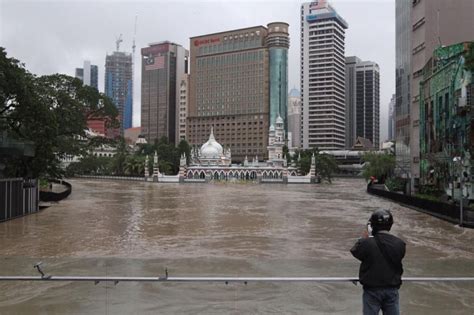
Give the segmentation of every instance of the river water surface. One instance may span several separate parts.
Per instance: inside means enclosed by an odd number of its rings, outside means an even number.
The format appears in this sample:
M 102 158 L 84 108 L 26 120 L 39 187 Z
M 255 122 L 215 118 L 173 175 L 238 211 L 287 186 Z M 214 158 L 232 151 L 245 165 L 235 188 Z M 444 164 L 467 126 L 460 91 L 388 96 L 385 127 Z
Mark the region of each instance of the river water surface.
M 162 184 L 89 180 L 72 180 L 73 192 L 69 198 L 39 213 L 0 224 L 0 275 L 36 275 L 33 264 L 41 260 L 46 273 L 57 275 L 160 276 L 167 267 L 171 276 L 357 276 L 359 264 L 348 251 L 362 231 L 372 211 L 382 206 L 391 210 L 396 220 L 392 231 L 407 242 L 407 255 L 404 261 L 405 276 L 474 276 L 474 230 L 464 229 L 366 193 L 363 180 L 357 179 L 340 179 L 329 185 L 231 184 Z M 221 284 L 217 283 L 132 283 L 107 284 L 47 282 L 0 283 L 0 314 L 267 314 L 361 314 L 361 287 L 352 284 L 278 283 Z M 402 314 L 474 314 L 474 283 L 405 283 L 400 290 Z

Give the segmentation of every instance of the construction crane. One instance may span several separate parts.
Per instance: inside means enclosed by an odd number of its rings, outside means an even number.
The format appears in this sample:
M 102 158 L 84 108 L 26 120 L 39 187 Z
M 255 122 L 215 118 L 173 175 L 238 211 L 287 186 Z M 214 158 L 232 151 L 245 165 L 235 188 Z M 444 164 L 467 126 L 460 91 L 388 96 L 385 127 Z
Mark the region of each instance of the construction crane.
M 132 58 L 134 57 L 136 45 L 135 44 L 136 33 L 137 27 L 137 21 L 138 15 L 135 15 L 134 32 L 133 36 L 132 53 Z
M 120 43 L 123 42 L 122 35 L 121 33 L 117 39 L 116 37 L 116 49 L 117 53 L 119 51 Z

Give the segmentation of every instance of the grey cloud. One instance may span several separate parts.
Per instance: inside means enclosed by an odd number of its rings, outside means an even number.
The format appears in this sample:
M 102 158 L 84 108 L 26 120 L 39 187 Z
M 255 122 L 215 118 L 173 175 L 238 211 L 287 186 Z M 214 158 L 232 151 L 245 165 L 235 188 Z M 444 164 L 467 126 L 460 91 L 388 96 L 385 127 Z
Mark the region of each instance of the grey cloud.
M 1 0 L 0 5 L 0 45 L 6 47 L 8 53 L 24 62 L 30 71 L 39 75 L 54 73 L 74 74 L 74 68 L 82 66 L 83 60 L 87 59 L 99 66 L 99 88 L 103 90 L 105 55 L 115 50 L 115 37 L 122 33 L 124 40 L 120 50 L 131 51 L 135 14 L 139 14 L 136 41 L 137 47 L 135 61 L 139 62 L 140 48 L 145 47 L 151 42 L 169 40 L 189 48 L 189 37 L 209 33 L 257 25 L 264 25 L 273 21 L 284 21 L 290 24 L 291 46 L 289 56 L 289 87 L 299 87 L 299 45 L 300 1 L 146 1 L 142 2 L 128 1 L 27 1 Z M 394 0 L 380 0 L 368 1 L 332 0 L 331 3 L 350 25 L 346 35 L 346 55 L 356 55 L 362 59 L 378 62 L 381 70 L 381 139 L 385 138 L 389 103 L 395 84 L 394 80 L 395 54 L 394 39 L 395 33 Z M 134 125 L 139 125 L 140 107 L 140 75 L 139 67 L 135 67 Z

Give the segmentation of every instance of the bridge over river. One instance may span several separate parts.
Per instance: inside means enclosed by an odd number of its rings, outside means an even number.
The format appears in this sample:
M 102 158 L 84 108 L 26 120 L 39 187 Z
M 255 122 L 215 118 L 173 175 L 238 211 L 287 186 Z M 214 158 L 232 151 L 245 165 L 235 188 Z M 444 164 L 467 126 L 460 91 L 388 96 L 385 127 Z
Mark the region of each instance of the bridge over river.
M 69 198 L 39 213 L 0 224 L 0 275 L 37 275 L 32 265 L 41 260 L 46 273 L 58 276 L 161 276 L 166 266 L 170 276 L 289 277 L 352 277 L 357 275 L 358 263 L 348 251 L 361 233 L 371 212 L 378 207 L 390 208 L 395 216 L 393 231 L 407 242 L 407 256 L 405 260 L 405 277 L 451 276 L 474 276 L 474 230 L 462 228 L 365 193 L 364 181 L 359 179 L 340 179 L 330 185 L 232 184 L 158 184 L 138 182 L 88 180 L 72 180 L 73 191 Z M 0 282 L 0 314 L 7 314 L 217 314 L 268 313 L 303 314 L 356 314 L 361 312 L 361 287 L 349 283 L 239 283 L 142 283 L 130 282 L 93 284 L 89 282 Z M 474 314 L 474 283 L 434 282 L 424 283 L 406 282 L 400 291 L 402 312 L 406 314 Z

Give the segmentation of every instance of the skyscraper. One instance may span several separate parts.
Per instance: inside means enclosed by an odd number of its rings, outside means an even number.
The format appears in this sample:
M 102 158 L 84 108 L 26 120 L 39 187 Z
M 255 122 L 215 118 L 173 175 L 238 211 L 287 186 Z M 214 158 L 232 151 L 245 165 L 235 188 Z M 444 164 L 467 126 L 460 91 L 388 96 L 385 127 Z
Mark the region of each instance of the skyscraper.
M 301 147 L 301 98 L 300 93 L 295 87 L 289 92 L 288 101 L 288 140 L 292 141 L 288 143 L 288 147 Z
M 78 78 L 83 81 L 83 84 L 86 85 L 91 86 L 97 89 L 98 89 L 98 66 L 96 65 L 91 65 L 90 61 L 84 61 L 84 65 L 83 68 L 76 68 L 75 71 L 75 77 Z
M 411 104 L 410 92 L 411 70 L 411 16 L 412 0 L 400 0 L 395 2 L 396 8 L 396 74 L 395 123 L 395 144 L 396 165 L 395 172 L 398 176 L 406 178 L 410 177 L 410 110 Z
M 189 141 L 192 145 L 200 145 L 207 140 L 211 127 L 214 127 L 214 133 L 219 142 L 232 149 L 232 160 L 243 161 L 246 156 L 251 157 L 258 156 L 260 160 L 267 156 L 268 132 L 270 126 L 279 114 L 287 126 L 287 50 L 289 46 L 288 24 L 281 22 L 269 23 L 267 27 L 259 26 L 193 37 L 190 43 L 191 75 L 190 75 L 187 134 Z
M 395 138 L 395 94 L 393 94 L 389 104 L 389 108 L 388 127 L 388 139 L 386 140 L 393 141 Z
M 187 116 L 187 112 L 189 97 L 189 76 L 187 73 L 182 79 L 180 83 L 179 90 L 179 97 L 178 126 L 179 124 L 178 130 L 179 140 L 183 140 L 187 139 L 186 124 Z
M 344 56 L 345 42 L 345 29 L 349 28 L 345 20 L 339 16 L 333 7 L 323 0 L 301 4 L 301 47 L 300 51 L 301 71 L 300 77 L 302 100 L 302 142 L 303 148 L 318 148 L 323 150 L 340 149 L 345 147 L 345 60 Z
M 122 135 L 124 129 L 132 128 L 133 106 L 133 89 L 132 54 L 116 51 L 109 55 L 106 56 L 105 71 L 105 94 L 112 99 L 113 102 L 118 109 L 121 120 L 121 126 L 120 130 Z
M 179 140 L 179 129 L 180 123 L 179 119 L 180 93 L 182 81 L 186 79 L 186 75 L 188 71 L 188 60 L 189 52 L 181 46 L 177 44 L 166 41 L 164 42 L 149 44 L 149 47 L 142 48 L 141 52 L 142 56 L 142 70 L 141 121 L 142 133 L 148 142 L 152 143 L 160 138 L 165 137 L 172 143 L 178 144 Z
M 357 137 L 362 137 L 370 140 L 375 148 L 379 148 L 380 136 L 380 124 L 379 120 L 380 112 L 380 102 L 379 98 L 380 90 L 379 84 L 380 76 L 379 66 L 375 63 L 370 61 L 362 61 L 357 57 L 353 56 L 351 57 L 346 57 L 346 148 L 351 149 Z

